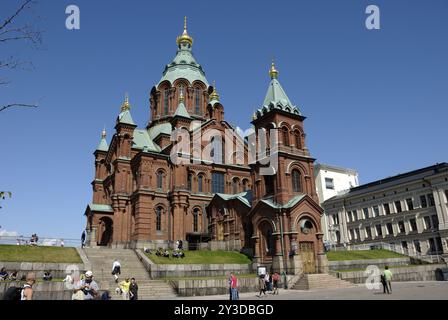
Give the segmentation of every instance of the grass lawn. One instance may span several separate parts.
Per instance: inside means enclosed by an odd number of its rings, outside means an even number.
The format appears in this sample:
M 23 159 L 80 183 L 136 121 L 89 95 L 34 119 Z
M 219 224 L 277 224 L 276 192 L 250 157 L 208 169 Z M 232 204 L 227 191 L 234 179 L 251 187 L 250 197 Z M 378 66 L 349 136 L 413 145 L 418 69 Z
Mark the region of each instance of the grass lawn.
M 357 260 L 372 259 L 400 258 L 403 258 L 407 256 L 387 250 L 379 249 L 377 250 L 358 250 L 348 251 L 350 250 L 344 251 L 333 251 L 327 252 L 327 257 L 329 261 Z
M 158 279 L 169 280 L 175 280 L 173 281 L 180 280 L 200 280 L 219 279 L 227 279 L 227 276 L 223 275 L 224 276 L 214 276 L 206 277 L 202 276 L 194 277 L 195 276 L 189 277 L 170 277 L 160 278 Z M 255 274 L 235 274 L 237 278 L 255 278 L 258 276 Z
M 248 264 L 252 261 L 246 256 L 240 253 L 231 251 L 218 251 L 196 250 L 194 251 L 183 251 L 185 254 L 185 258 L 178 258 L 168 257 L 170 258 L 156 256 L 154 252 L 150 254 L 145 255 L 156 264 Z
M 420 266 L 422 265 L 398 265 L 396 266 L 389 266 L 389 269 L 398 268 L 410 268 Z M 353 268 L 355 269 L 340 270 L 336 270 L 336 272 L 341 272 L 339 273 L 347 272 L 351 272 L 364 271 L 367 269 L 365 268 L 362 269 L 358 268 Z M 379 267 L 380 270 L 384 270 L 384 267 Z
M 83 263 L 75 248 L 63 247 L 30 246 L 24 245 L 0 245 L 0 262 L 29 262 L 52 263 Z

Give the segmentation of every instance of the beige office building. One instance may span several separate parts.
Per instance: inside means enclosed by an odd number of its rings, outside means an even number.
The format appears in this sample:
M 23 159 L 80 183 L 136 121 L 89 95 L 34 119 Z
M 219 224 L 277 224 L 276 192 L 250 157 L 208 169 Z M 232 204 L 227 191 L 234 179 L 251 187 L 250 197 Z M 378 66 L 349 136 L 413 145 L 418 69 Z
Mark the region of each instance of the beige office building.
M 322 204 L 324 208 L 328 223 L 333 226 L 332 230 L 335 234 L 329 239 L 336 239 L 332 244 L 355 248 L 360 245 L 373 245 L 382 243 L 390 246 L 395 250 L 411 255 L 448 255 L 448 162 L 435 165 L 376 181 L 350 189 L 343 193 L 329 199 Z

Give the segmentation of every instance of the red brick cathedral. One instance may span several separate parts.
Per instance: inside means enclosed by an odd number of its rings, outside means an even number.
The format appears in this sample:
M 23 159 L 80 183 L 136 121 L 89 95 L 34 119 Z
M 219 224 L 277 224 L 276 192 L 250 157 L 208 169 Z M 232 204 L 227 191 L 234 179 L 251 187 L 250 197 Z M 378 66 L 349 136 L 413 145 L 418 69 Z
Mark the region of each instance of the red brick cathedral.
M 177 240 L 183 240 L 186 247 L 244 251 L 253 256 L 255 263 L 271 264 L 277 270 L 293 270 L 297 272 L 324 272 L 327 264 L 323 248 L 321 221 L 323 211 L 318 202 L 314 180 L 314 160 L 306 147 L 303 123 L 305 119 L 298 108 L 292 104 L 278 80 L 278 73 L 273 62 L 269 72 L 270 80 L 264 102 L 252 117 L 254 145 L 249 138 L 230 134 L 235 128 L 224 119 L 224 109 L 215 86 L 208 83 L 202 66 L 195 60 L 192 52 L 193 38 L 188 34 L 185 20 L 184 31 L 177 39 L 177 51 L 174 60 L 165 67 L 162 77 L 150 92 L 150 120 L 146 128 L 137 128 L 131 115 L 131 106 L 127 97 L 116 120 L 115 133 L 108 145 L 105 130 L 95 153 L 95 178 L 93 182 L 93 202 L 86 208 L 88 242 L 90 246 L 137 247 L 172 247 Z M 253 162 L 249 154 L 261 144 L 262 140 L 266 142 L 266 147 Z M 181 141 L 188 141 L 187 147 L 179 151 L 177 147 Z M 184 133 L 173 138 L 172 131 Z

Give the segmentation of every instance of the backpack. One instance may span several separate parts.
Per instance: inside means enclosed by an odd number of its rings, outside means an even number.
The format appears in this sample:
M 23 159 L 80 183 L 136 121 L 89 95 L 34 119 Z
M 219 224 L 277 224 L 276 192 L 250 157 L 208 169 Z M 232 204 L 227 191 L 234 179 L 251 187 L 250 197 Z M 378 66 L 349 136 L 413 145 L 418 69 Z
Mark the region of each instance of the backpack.
M 3 296 L 3 300 L 10 300 L 8 301 L 17 300 L 21 300 L 21 293 L 23 289 L 23 287 L 9 287 Z

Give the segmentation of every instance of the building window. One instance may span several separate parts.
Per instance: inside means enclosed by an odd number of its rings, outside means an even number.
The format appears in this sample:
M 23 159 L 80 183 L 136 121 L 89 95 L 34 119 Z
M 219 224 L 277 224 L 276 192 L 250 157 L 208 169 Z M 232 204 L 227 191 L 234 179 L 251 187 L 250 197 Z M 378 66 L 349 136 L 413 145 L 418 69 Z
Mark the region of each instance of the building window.
M 415 240 L 413 241 L 414 245 L 415 251 L 420 254 L 421 254 L 421 249 L 420 242 L 419 240 Z
M 199 115 L 200 113 L 201 97 L 201 93 L 199 89 L 195 89 L 195 114 Z
M 447 204 L 448 202 L 448 189 L 446 190 L 445 191 L 445 197 Z
M 410 231 L 417 231 L 417 226 L 416 219 L 412 218 L 409 222 L 410 222 Z
M 355 229 L 356 235 L 356 239 L 360 241 L 361 239 L 360 234 L 360 232 L 359 228 L 357 228 Z
M 164 113 L 162 114 L 167 115 L 169 112 L 169 97 L 170 93 L 168 89 L 164 91 Z
M 163 171 L 159 170 L 156 175 L 157 175 L 157 189 L 163 189 Z
M 428 230 L 431 229 L 431 218 L 429 216 L 425 216 L 424 219 L 424 230 Z
M 389 235 L 393 235 L 393 228 L 392 223 L 387 223 L 386 228 L 387 226 L 387 234 Z
M 234 178 L 232 181 L 232 190 L 233 194 L 237 194 L 239 190 L 238 189 L 239 180 L 238 178 Z
M 347 212 L 346 214 L 347 220 L 347 222 L 351 222 L 351 212 Z
M 213 160 L 214 163 L 221 164 L 223 163 L 223 148 L 221 138 L 220 136 L 216 136 L 211 138 L 212 147 L 211 156 Z
M 381 224 L 377 224 L 379 225 L 376 225 L 376 232 L 378 237 L 382 237 L 383 233 L 382 235 L 382 229 Z
M 350 229 L 349 232 L 350 236 L 350 240 L 354 240 L 355 238 L 354 230 L 352 229 Z
M 438 229 L 439 222 L 438 217 L 437 215 L 433 215 L 431 216 L 432 224 L 432 228 L 434 229 Z
M 390 213 L 390 208 L 389 203 L 384 203 L 386 204 L 383 204 L 385 215 L 389 215 Z
M 338 225 L 339 223 L 339 218 L 337 214 L 333 215 L 333 220 L 335 225 Z
M 358 220 L 357 211 L 355 210 L 351 212 L 352 216 L 352 221 L 357 221 Z
M 395 201 L 396 212 L 399 213 L 403 212 L 402 211 L 401 202 L 399 201 Z
M 402 241 L 402 246 L 404 253 L 407 253 L 408 252 L 408 248 L 407 241 Z
M 162 216 L 162 209 L 161 207 L 157 207 L 156 210 L 156 231 L 160 231 L 162 230 L 161 226 Z
M 399 221 L 398 224 L 399 228 L 399 232 L 401 233 L 405 233 L 405 228 L 404 221 Z
M 421 207 L 424 208 L 428 207 L 427 206 L 427 202 L 426 197 L 427 196 L 423 195 L 421 196 L 420 197 Z
M 187 187 L 189 191 L 192 191 L 192 174 L 188 174 L 187 183 Z
M 202 193 L 203 191 L 203 175 L 201 174 L 202 175 L 198 175 L 198 193 Z
M 371 227 L 366 227 L 366 237 L 368 238 L 372 238 Z
M 199 214 L 199 209 L 195 208 L 197 209 L 194 209 L 193 214 L 193 232 L 198 232 L 198 224 L 199 218 L 198 220 Z
M 224 193 L 224 175 L 223 173 L 219 173 L 215 172 L 213 173 L 212 174 L 212 193 Z
M 368 208 L 363 208 L 363 217 L 364 219 L 368 219 L 369 217 Z
M 435 253 L 436 252 L 436 248 L 434 239 L 432 238 L 430 238 L 429 241 L 430 247 L 430 251 L 431 253 Z
M 414 209 L 412 198 L 407 198 L 409 199 L 406 199 L 407 206 L 409 211 L 415 210 Z
M 435 203 L 433 194 L 432 193 L 427 195 L 429 204 L 429 206 L 435 206 Z
M 282 129 L 283 145 L 288 146 L 289 146 L 289 134 L 288 129 L 287 127 L 283 127 Z
M 293 170 L 292 173 L 292 177 L 293 191 L 296 192 L 301 192 L 301 184 L 300 182 L 301 178 L 300 174 L 298 170 Z
M 334 190 L 334 180 L 331 178 L 325 178 L 326 189 Z
M 295 131 L 295 144 L 296 148 L 300 149 L 302 148 L 301 141 L 301 136 L 299 131 Z
M 273 194 L 274 190 L 274 179 L 272 175 L 265 175 L 264 177 L 265 187 L 266 195 L 268 195 Z
M 373 217 L 378 217 L 379 215 L 379 208 L 378 206 L 374 206 L 373 209 Z
M 248 186 L 248 181 L 249 180 L 245 179 L 243 181 L 243 191 L 245 191 L 243 192 L 248 191 L 249 187 Z

